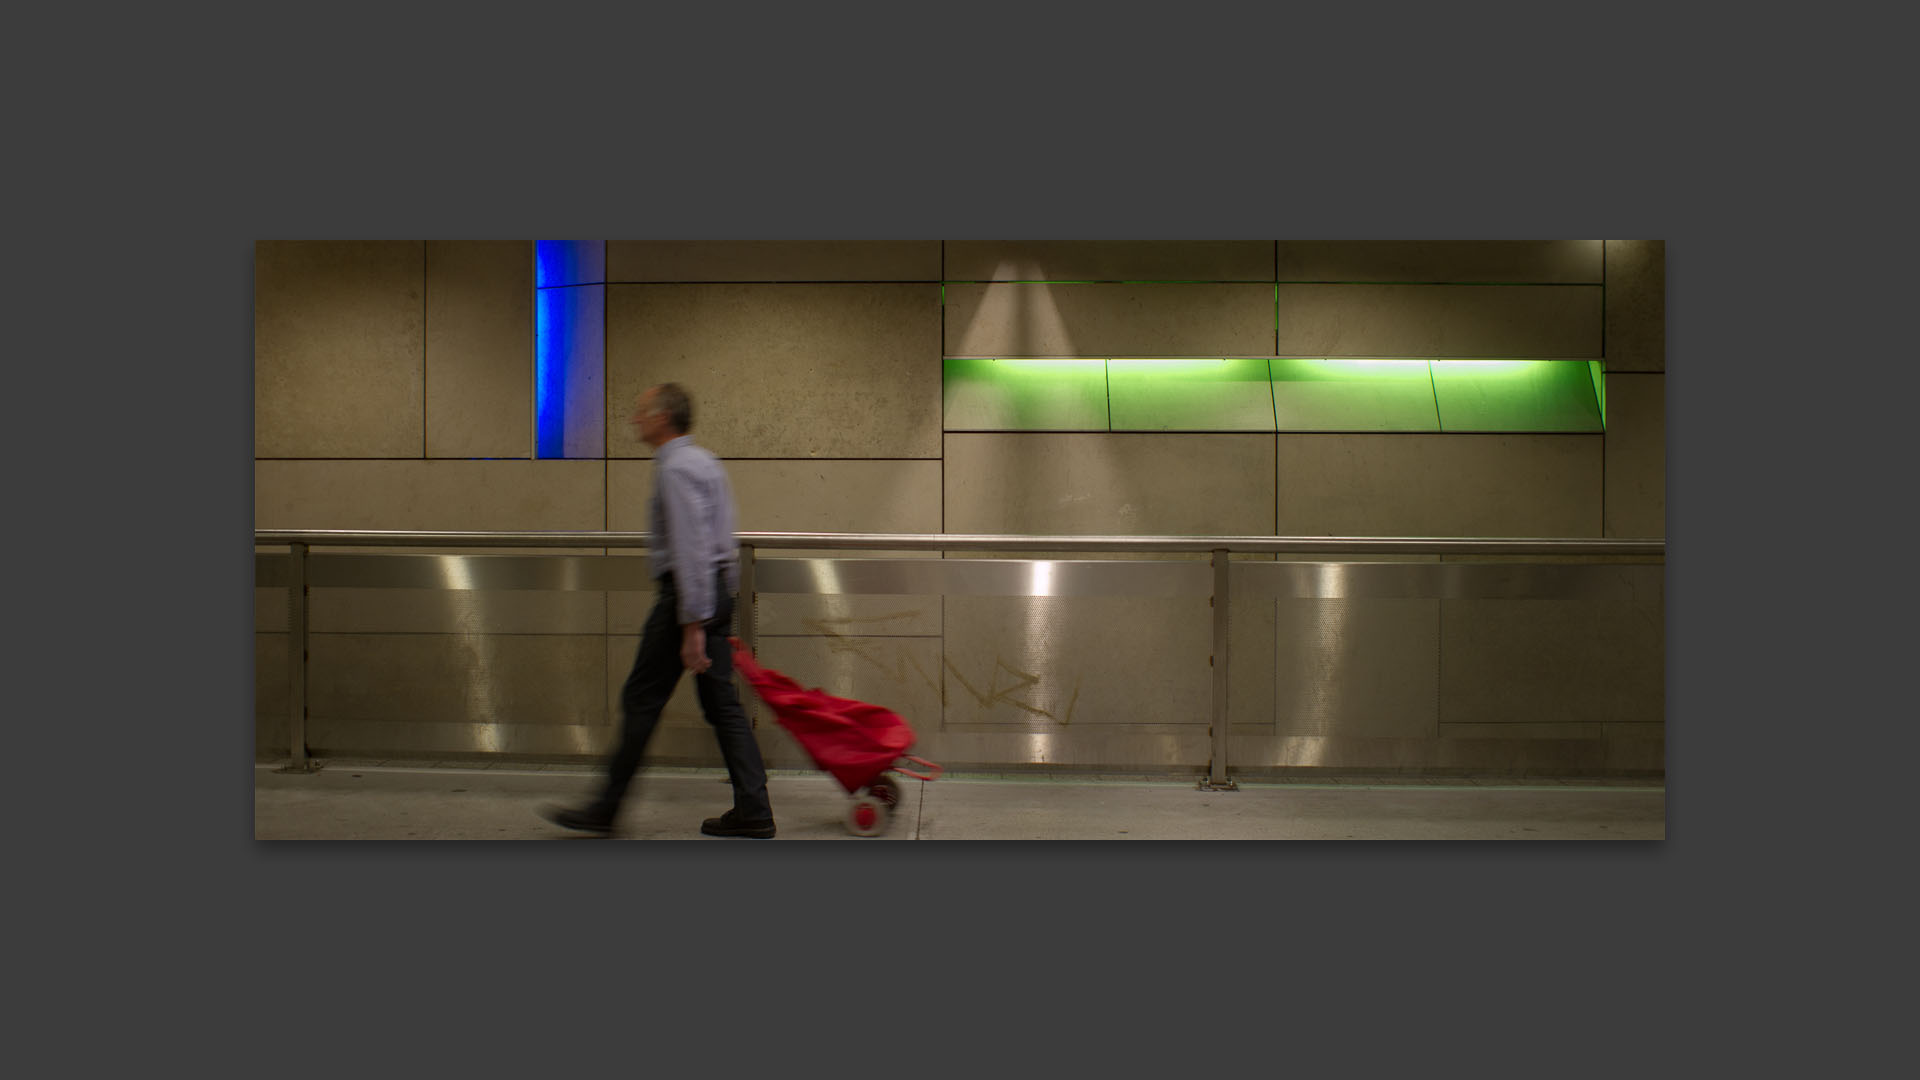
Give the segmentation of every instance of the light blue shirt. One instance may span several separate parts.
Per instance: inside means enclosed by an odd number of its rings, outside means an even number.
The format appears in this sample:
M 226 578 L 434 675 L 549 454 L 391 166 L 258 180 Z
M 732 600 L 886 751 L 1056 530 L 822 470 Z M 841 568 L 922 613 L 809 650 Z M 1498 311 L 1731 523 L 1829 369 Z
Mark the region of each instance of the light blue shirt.
M 682 625 L 709 620 L 717 610 L 714 576 L 716 569 L 724 569 L 728 594 L 737 593 L 739 583 L 734 508 L 730 484 L 718 458 L 683 434 L 658 447 L 655 458 L 653 492 L 649 501 L 650 561 L 656 578 L 672 572 L 678 596 L 678 620 Z

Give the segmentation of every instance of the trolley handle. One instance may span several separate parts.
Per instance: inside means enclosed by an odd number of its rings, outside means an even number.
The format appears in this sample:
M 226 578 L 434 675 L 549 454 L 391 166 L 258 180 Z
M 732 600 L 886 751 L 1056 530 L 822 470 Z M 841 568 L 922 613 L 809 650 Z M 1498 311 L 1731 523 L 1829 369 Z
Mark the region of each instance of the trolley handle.
M 896 765 L 892 770 L 907 776 L 923 780 L 933 780 L 938 778 L 943 771 L 942 766 L 922 758 L 911 755 L 901 755 L 908 761 L 913 762 L 931 769 L 930 774 L 916 772 Z

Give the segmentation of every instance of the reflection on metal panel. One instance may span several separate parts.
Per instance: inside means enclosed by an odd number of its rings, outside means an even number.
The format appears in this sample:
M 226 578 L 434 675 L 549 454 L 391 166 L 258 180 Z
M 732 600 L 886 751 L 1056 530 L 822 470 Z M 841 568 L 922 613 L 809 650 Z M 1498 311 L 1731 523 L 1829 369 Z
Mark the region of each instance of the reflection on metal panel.
M 1336 771 L 1531 774 L 1593 774 L 1605 771 L 1612 742 L 1598 739 L 1450 739 L 1291 735 L 1277 736 L 1234 736 L 1231 741 L 1230 757 L 1237 772 L 1252 773 L 1306 769 Z
M 403 724 L 563 724 L 604 721 L 605 652 L 601 636 L 501 635 L 316 634 L 310 638 L 309 693 L 312 717 Z M 488 736 L 471 750 L 492 751 Z
M 1341 599 L 1305 599 L 1278 602 L 1273 668 L 1277 734 L 1431 738 L 1438 732 L 1438 604 L 1437 600 Z
M 1657 576 L 1663 567 L 1628 564 L 1603 565 L 1451 562 L 1434 563 L 1326 562 L 1234 563 L 1232 585 L 1236 600 L 1321 598 L 1328 599 L 1594 597 L 1616 596 L 1620 587 L 1615 571 L 1651 571 Z
M 940 762 L 949 769 L 958 770 L 1008 766 L 1049 768 L 1175 771 L 1204 771 L 1210 756 L 1210 742 L 1204 727 L 1189 734 L 1134 734 L 1122 731 L 1056 731 L 1028 733 L 943 732 L 929 734 L 916 744 L 915 753 Z
M 399 758 L 424 757 L 509 756 L 523 758 L 585 758 L 601 756 L 611 750 L 613 741 L 607 728 L 572 724 L 471 723 L 459 720 L 360 720 L 318 715 L 310 721 L 308 743 L 316 754 Z
M 313 633 L 507 634 L 604 634 L 607 630 L 607 594 L 577 590 L 553 591 L 408 588 L 325 588 L 311 591 L 308 623 Z M 279 609 L 285 610 L 284 591 Z
M 947 598 L 944 664 L 947 726 L 990 723 L 1041 729 L 1119 723 L 1208 724 L 1211 698 L 1210 609 L 1204 597 L 1181 599 L 1114 597 L 983 597 L 951 595 Z
M 1003 359 L 955 357 L 944 359 L 944 428 L 950 431 L 1003 430 L 1107 431 L 1109 426 L 1106 364 L 1098 359 Z
M 1656 770 L 1664 767 L 1664 566 L 1658 563 L 1289 561 L 1232 562 L 1228 712 L 1233 772 L 1306 768 L 1507 773 Z M 805 683 L 900 711 L 920 738 L 916 752 L 954 767 L 1203 771 L 1210 760 L 1212 569 L 1202 561 L 879 558 L 760 558 L 761 658 Z M 326 555 L 308 561 L 332 587 L 316 589 L 308 668 L 309 749 L 330 754 L 594 757 L 609 750 L 648 592 L 605 585 L 650 585 L 641 557 Z M 285 585 L 257 592 L 256 738 L 268 753 L 289 739 L 285 633 Z M 647 756 L 665 765 L 718 763 L 689 678 L 681 680 Z M 761 709 L 758 730 L 769 761 L 780 767 L 813 767 Z M 286 556 L 261 556 L 255 565 L 266 580 Z
M 1430 365 L 1442 431 L 1597 432 L 1603 430 L 1590 367 L 1582 360 L 1434 360 Z
M 770 592 L 756 584 L 757 626 L 761 637 L 829 634 L 868 637 L 939 637 L 940 631 L 941 599 L 937 594 L 920 596 L 803 595 Z
M 653 582 L 645 556 L 517 555 L 436 555 L 320 553 L 308 555 L 307 574 L 310 588 L 399 588 L 465 590 L 584 590 L 589 591 L 652 590 Z M 286 587 L 288 555 L 256 553 L 256 585 Z
M 1265 358 L 1217 358 L 1213 359 L 1112 359 L 1107 362 L 1112 428 L 1117 431 L 1274 431 L 1272 388 Z
M 1427 361 L 1399 359 L 1324 359 L 1276 358 L 1270 361 L 1272 391 L 1277 427 L 1283 431 L 1361 432 L 1368 431 L 1428 432 L 1441 430 Z
M 1212 595 L 1211 568 L 1196 562 L 1159 562 L 1012 560 L 944 560 L 768 559 L 757 561 L 757 588 L 760 593 L 841 594 L 876 594 L 918 596 L 1201 597 Z
M 1451 597 L 1442 604 L 1440 718 L 1449 723 L 1606 723 L 1663 721 L 1665 683 L 1663 566 L 1608 565 L 1579 567 L 1596 585 L 1577 595 L 1558 597 Z

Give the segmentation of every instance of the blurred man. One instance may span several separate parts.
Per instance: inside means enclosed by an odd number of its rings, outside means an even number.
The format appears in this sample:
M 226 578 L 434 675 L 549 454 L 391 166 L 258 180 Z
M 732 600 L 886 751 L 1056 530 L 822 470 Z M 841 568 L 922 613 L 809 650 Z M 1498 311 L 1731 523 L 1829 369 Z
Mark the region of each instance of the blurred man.
M 645 746 L 684 669 L 694 671 L 702 714 L 714 730 L 731 780 L 734 808 L 702 823 L 701 832 L 713 836 L 772 838 L 776 831 L 767 791 L 765 768 L 748 719 L 733 686 L 730 636 L 738 569 L 734 506 L 729 481 L 717 457 L 691 441 L 692 405 L 687 392 L 674 382 L 652 386 L 639 396 L 631 420 L 639 439 L 656 450 L 653 489 L 649 504 L 650 559 L 657 581 L 656 601 L 646 620 L 636 658 L 622 691 L 623 732 L 608 763 L 605 785 L 596 801 L 578 809 L 550 806 L 541 811 L 550 820 L 568 829 L 611 834 L 623 798 L 641 762 Z

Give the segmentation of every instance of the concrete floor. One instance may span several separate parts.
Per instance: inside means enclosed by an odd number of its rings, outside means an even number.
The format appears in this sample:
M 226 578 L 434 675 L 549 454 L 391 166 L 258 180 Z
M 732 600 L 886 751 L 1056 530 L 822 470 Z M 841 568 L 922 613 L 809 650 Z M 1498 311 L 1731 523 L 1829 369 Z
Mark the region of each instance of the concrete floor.
M 844 825 L 850 799 L 825 773 L 775 770 L 768 781 L 781 840 L 1094 840 L 1244 839 L 1263 840 L 1664 840 L 1665 792 L 1662 781 L 1612 780 L 1349 779 L 1275 782 L 1240 779 L 1237 791 L 1200 791 L 1193 780 L 947 774 L 931 782 L 897 776 L 905 795 L 883 837 L 857 838 Z M 545 802 L 580 805 L 597 786 L 593 769 L 573 766 L 473 766 L 330 761 L 314 774 L 282 773 L 270 764 L 256 765 L 254 814 L 256 840 L 600 839 L 554 827 L 536 813 Z M 739 844 L 755 841 L 702 837 L 699 822 L 731 806 L 723 770 L 643 768 L 623 811 L 615 839 L 681 839 Z

